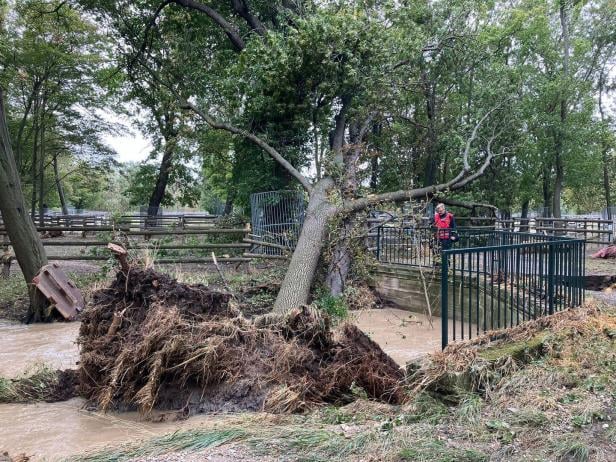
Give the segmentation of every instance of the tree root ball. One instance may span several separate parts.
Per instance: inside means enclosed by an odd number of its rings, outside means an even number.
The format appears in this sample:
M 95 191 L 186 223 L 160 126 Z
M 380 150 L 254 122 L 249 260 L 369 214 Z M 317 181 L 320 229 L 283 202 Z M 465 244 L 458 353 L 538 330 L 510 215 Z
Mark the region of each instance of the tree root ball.
M 132 268 L 127 273 L 119 272 L 111 286 L 96 293 L 92 306 L 83 313 L 79 339 L 81 354 L 79 373 L 80 393 L 102 409 L 137 409 L 146 415 L 154 409 L 180 409 L 187 413 L 215 411 L 262 410 L 272 412 L 299 412 L 324 402 L 351 402 L 360 393 L 384 402 L 400 404 L 406 397 L 402 384 L 403 373 L 396 363 L 354 325 L 346 324 L 334 330 L 326 316 L 312 307 L 301 307 L 284 315 L 270 314 L 248 320 L 234 307 L 231 295 L 200 285 L 185 285 L 155 271 Z

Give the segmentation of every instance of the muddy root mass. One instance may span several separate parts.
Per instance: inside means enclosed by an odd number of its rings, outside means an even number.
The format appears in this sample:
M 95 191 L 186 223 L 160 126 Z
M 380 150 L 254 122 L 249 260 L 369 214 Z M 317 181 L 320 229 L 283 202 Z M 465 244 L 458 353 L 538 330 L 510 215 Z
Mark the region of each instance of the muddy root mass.
M 127 274 L 120 272 L 110 287 L 95 294 L 93 305 L 83 315 L 79 338 L 81 357 L 79 372 L 80 393 L 102 408 L 138 409 L 147 414 L 155 408 L 182 409 L 187 413 L 209 411 L 264 410 L 272 412 L 297 412 L 323 402 L 350 402 L 358 391 L 372 398 L 391 403 L 401 403 L 405 396 L 401 383 L 404 376 L 397 364 L 355 326 L 347 324 L 333 331 L 327 318 L 311 307 L 302 307 L 282 316 L 271 314 L 248 320 L 238 312 L 229 294 L 212 290 L 202 285 L 185 285 L 155 271 L 132 268 Z

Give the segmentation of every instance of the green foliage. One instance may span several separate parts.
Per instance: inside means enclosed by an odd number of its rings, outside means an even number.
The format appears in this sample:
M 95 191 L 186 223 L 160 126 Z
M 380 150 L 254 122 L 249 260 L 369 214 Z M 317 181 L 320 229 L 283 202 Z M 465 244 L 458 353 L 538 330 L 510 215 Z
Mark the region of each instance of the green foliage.
M 132 460 L 139 457 L 160 456 L 174 452 L 183 451 L 195 452 L 229 443 L 243 436 L 243 432 L 239 429 L 228 430 L 224 429 L 194 429 L 190 430 L 180 431 L 165 436 L 154 438 L 145 444 L 130 444 L 114 449 L 106 451 L 100 451 L 68 459 L 74 462 L 116 462 Z
M 32 198 L 32 206 L 60 206 L 59 185 L 64 187 L 67 203 L 78 207 L 101 205 L 94 196 L 104 193 L 105 173 L 113 163 L 113 153 L 103 140 L 103 135 L 113 127 L 99 112 L 109 102 L 100 76 L 107 64 L 109 41 L 91 20 L 68 2 L 56 0 L 18 0 L 13 3 L 13 14 L 7 16 L 3 24 L 6 37 L 0 50 L 0 84 L 5 88 L 8 100 L 9 127 L 16 163 L 21 175 L 24 192 Z
M 436 423 L 442 420 L 446 416 L 448 415 L 448 410 L 444 403 L 431 395 L 429 393 L 423 392 L 414 397 L 409 408 L 403 417 L 403 422 L 408 423 L 419 422 L 424 421 L 432 423 Z
M 322 290 L 317 295 L 313 303 L 320 309 L 337 321 L 338 321 L 348 318 L 348 308 L 343 296 L 334 296 L 326 290 Z
M 555 454 L 557 458 L 556 460 L 560 461 L 587 462 L 590 457 L 590 449 L 587 444 L 574 437 L 566 437 L 560 439 L 555 442 Z

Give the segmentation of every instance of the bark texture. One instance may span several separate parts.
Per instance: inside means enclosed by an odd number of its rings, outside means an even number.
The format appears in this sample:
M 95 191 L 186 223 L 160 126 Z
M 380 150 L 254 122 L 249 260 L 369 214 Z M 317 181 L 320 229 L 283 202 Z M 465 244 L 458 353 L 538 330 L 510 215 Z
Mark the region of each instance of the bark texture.
M 328 221 L 337 211 L 336 207 L 329 202 L 328 193 L 334 186 L 332 178 L 326 177 L 316 184 L 310 197 L 302 229 L 274 306 L 274 312 L 283 313 L 293 308 L 303 305 L 308 302 L 313 278 L 317 270 L 319 261 L 325 242 Z
M 149 200 L 148 207 L 148 214 L 157 215 L 165 193 L 172 167 L 172 163 L 175 144 L 175 137 L 166 140 L 163 155 L 160 167 L 155 186 Z
M 46 307 L 46 301 L 31 284 L 32 279 L 47 262 L 47 258 L 42 243 L 30 216 L 28 215 L 18 172 L 13 155 L 5 116 L 3 92 L 0 88 L 0 208 L 7 233 L 11 241 L 15 255 L 29 288 L 30 304 L 28 319 L 32 321 L 42 321 L 47 320 Z

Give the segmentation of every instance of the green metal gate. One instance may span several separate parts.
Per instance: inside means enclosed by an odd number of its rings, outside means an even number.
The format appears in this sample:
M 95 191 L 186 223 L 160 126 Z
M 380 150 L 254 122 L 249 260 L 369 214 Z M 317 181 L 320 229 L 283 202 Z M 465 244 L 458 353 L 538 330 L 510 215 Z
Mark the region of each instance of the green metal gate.
M 423 267 L 440 268 L 441 287 L 440 306 L 443 349 L 451 341 L 466 340 L 490 330 L 512 327 L 522 322 L 569 308 L 581 305 L 584 298 L 584 269 L 585 241 L 559 236 L 487 229 L 461 228 L 457 229 L 459 238 L 450 249 L 442 250 L 433 228 L 425 227 L 382 226 L 377 229 L 376 257 L 380 262 Z

